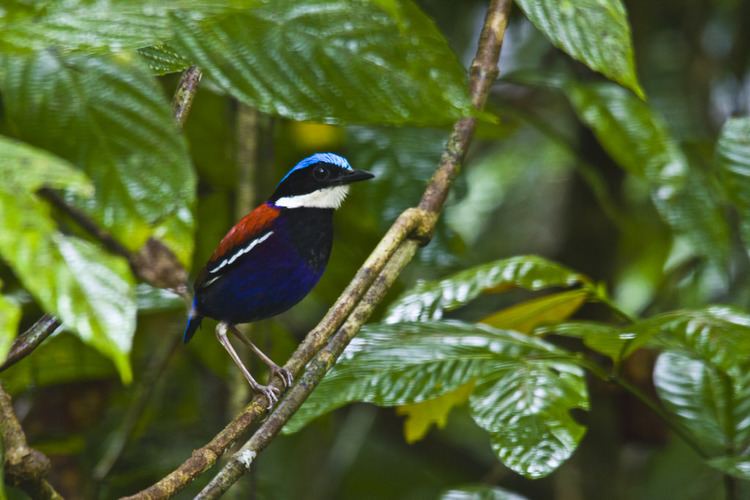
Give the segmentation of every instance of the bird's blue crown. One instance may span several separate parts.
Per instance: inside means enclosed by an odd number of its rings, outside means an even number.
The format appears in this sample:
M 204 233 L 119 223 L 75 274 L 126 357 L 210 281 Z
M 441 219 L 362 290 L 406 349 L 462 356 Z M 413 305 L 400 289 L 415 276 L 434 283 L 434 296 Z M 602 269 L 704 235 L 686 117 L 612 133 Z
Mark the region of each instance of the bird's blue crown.
M 353 169 L 347 160 L 341 156 L 333 153 L 316 153 L 298 162 L 293 168 L 289 170 L 279 182 L 278 184 L 282 183 L 294 172 L 318 163 L 329 163 L 348 170 L 353 170 Z

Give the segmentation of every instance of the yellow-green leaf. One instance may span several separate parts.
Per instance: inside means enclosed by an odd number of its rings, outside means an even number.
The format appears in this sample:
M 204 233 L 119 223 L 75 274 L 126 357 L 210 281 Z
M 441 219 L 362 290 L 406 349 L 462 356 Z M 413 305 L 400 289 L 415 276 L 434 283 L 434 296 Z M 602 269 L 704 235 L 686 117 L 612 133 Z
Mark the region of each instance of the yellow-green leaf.
M 578 284 L 591 285 L 590 279 L 565 267 L 538 256 L 528 255 L 508 258 L 469 268 L 438 281 L 421 281 L 413 288 L 405 292 L 392 303 L 386 314 L 385 323 L 395 323 L 405 321 L 425 321 L 443 318 L 444 312 L 456 309 L 470 302 L 483 293 L 493 293 L 503 291 L 509 287 L 517 287 L 534 291 L 555 287 L 570 287 Z
M 406 442 L 411 444 L 421 440 L 427 433 L 433 425 L 442 428 L 446 425 L 448 416 L 453 408 L 466 403 L 475 385 L 474 380 L 450 392 L 444 394 L 434 399 L 418 403 L 408 404 L 397 407 L 396 413 L 407 417 L 404 423 L 404 434 Z
M 481 320 L 481 322 L 497 328 L 513 330 L 525 333 L 529 333 L 535 328 L 540 325 L 557 323 L 566 319 L 576 312 L 586 301 L 589 295 L 589 289 L 576 289 L 532 299 L 509 307 L 495 313 Z
M 58 316 L 66 327 L 72 330 L 85 342 L 99 350 L 115 363 L 124 382 L 129 382 L 132 378 L 129 356 L 135 329 L 136 309 L 133 279 L 126 261 L 121 257 L 109 254 L 102 249 L 86 241 L 59 232 L 46 204 L 30 193 L 8 192 L 0 184 L 0 257 L 10 265 L 26 289 L 32 294 L 43 309 Z

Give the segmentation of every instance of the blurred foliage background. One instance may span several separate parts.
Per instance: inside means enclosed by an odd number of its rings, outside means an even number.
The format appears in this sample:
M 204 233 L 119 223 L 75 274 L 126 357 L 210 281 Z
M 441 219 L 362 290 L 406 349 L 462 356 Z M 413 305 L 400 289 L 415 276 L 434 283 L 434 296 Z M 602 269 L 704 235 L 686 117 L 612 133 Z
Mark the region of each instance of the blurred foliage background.
M 432 242 L 419 253 L 374 319 L 291 426 L 300 431 L 280 436 L 229 495 L 238 498 L 503 498 L 562 499 L 750 498 L 750 281 L 750 3 L 739 0 L 569 0 L 517 0 L 501 54 L 501 78 L 493 88 L 470 154 Z M 0 374 L 31 444 L 52 458 L 51 483 L 69 498 L 112 498 L 137 491 L 168 473 L 226 424 L 250 395 L 207 325 L 187 347 L 177 343 L 185 322 L 185 303 L 175 294 L 136 281 L 124 258 L 112 253 L 47 196 L 51 192 L 95 222 L 129 251 L 138 251 L 150 237 L 162 240 L 188 269 L 198 270 L 234 221 L 269 194 L 286 170 L 311 151 L 337 151 L 378 179 L 357 186 L 336 218 L 336 239 L 329 269 L 312 294 L 286 314 L 247 328 L 274 360 L 283 360 L 332 303 L 397 214 L 416 203 L 438 161 L 452 122 L 470 110 L 465 79 L 487 6 L 485 1 L 407 0 L 200 1 L 6 0 L 0 6 L 0 355 L 45 312 L 57 315 L 65 325 L 30 355 Z M 168 104 L 182 70 L 193 62 L 205 73 L 184 130 L 175 124 Z M 428 352 L 440 353 L 447 365 L 430 370 L 419 363 Z M 188 499 L 209 479 L 203 476 L 179 496 Z M 662 409 L 661 419 L 642 399 Z M 7 485 L 11 499 L 23 493 Z

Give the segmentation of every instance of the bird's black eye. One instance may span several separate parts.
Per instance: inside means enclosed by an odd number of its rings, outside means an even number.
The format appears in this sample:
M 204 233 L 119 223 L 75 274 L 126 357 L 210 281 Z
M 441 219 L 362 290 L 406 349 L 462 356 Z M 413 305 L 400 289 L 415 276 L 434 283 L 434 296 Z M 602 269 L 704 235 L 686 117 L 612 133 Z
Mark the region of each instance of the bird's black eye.
M 315 180 L 319 181 L 323 181 L 327 180 L 330 176 L 330 170 L 324 166 L 319 165 L 313 168 L 313 176 Z

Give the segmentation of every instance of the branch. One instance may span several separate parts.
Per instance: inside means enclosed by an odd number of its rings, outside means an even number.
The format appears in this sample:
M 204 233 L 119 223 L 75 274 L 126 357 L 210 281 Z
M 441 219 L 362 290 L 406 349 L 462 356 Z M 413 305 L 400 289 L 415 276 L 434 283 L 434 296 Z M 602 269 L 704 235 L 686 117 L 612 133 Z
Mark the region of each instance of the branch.
M 273 438 L 304 401 L 382 299 L 402 270 L 414 256 L 419 245 L 427 242 L 436 224 L 451 185 L 459 170 L 470 144 L 476 122 L 474 118 L 463 118 L 456 123 L 440 162 L 417 208 L 408 209 L 398 217 L 339 298 L 316 327 L 308 334 L 284 366 L 297 377 L 304 366 L 310 362 L 305 371 L 260 428 L 201 493 L 200 498 L 212 498 L 226 491 L 249 467 L 253 459 Z M 245 434 L 256 419 L 265 414 L 267 402 L 263 396 L 256 396 L 246 408 L 205 446 L 197 450 L 178 468 L 150 487 L 128 498 L 133 499 L 153 499 L 171 497 L 213 465 L 226 450 Z M 511 5 L 510 0 L 492 0 L 484 24 L 477 53 L 471 68 L 470 92 L 474 106 L 481 110 L 498 72 L 497 63 Z M 278 389 L 282 388 L 279 380 L 275 379 L 270 383 Z
M 29 354 L 44 340 L 61 326 L 61 322 L 55 317 L 49 314 L 45 314 L 23 333 L 16 338 L 4 362 L 0 366 L 0 372 L 11 366 Z
M 29 447 L 20 424 L 13 410 L 11 399 L 0 384 L 0 437 L 2 441 L 5 477 L 11 485 L 21 488 L 33 499 L 63 499 L 46 480 L 45 477 L 50 468 L 50 461 L 44 454 Z
M 108 232 L 101 228 L 82 211 L 67 204 L 57 192 L 44 188 L 38 192 L 54 206 L 66 214 L 82 228 L 101 243 L 111 252 L 125 257 L 137 278 L 156 287 L 170 289 L 187 299 L 189 294 L 187 283 L 188 275 L 171 250 L 158 240 L 150 238 L 141 250 L 136 253 L 131 252 Z M 17 337 L 12 346 L 7 358 L 0 366 L 0 373 L 27 356 L 61 325 L 60 319 L 46 313 L 25 332 Z M 174 117 L 179 126 L 183 125 L 191 108 L 192 102 L 202 75 L 198 67 L 192 66 L 183 72 L 172 102 Z

